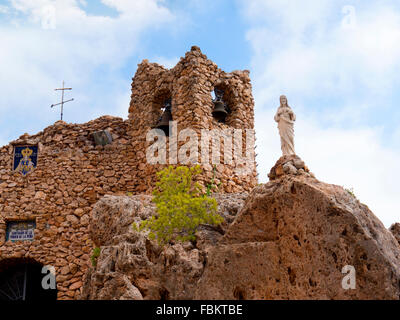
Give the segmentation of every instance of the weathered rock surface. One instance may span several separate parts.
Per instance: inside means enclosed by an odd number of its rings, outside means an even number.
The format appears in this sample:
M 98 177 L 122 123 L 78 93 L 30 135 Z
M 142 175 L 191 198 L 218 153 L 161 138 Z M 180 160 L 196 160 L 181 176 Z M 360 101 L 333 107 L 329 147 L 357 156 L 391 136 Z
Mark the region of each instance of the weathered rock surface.
M 400 248 L 393 237 L 367 207 L 359 202 L 340 187 L 319 182 L 314 179 L 302 176 L 296 177 L 285 176 L 283 179 L 260 186 L 254 189 L 240 214 L 216 247 L 210 249 L 204 274 L 199 282 L 195 297 L 201 299 L 232 299 L 236 298 L 251 299 L 400 299 Z M 341 281 L 345 275 L 340 272 L 345 265 L 354 266 L 356 273 L 356 290 L 343 290 Z
M 285 175 L 303 175 L 315 178 L 314 174 L 310 172 L 308 168 L 302 159 L 296 155 L 286 155 L 281 157 L 271 169 L 268 176 L 271 181 L 279 178 Z
M 162 249 L 147 239 L 145 234 L 134 232 L 129 226 L 133 221 L 143 219 L 155 213 L 149 198 L 127 197 L 105 197 L 95 206 L 91 223 L 91 236 L 94 242 L 102 248 L 96 269 L 88 272 L 83 291 L 83 298 L 90 299 L 291 299 L 400 299 L 400 246 L 390 231 L 386 229 L 369 209 L 341 187 L 320 182 L 308 173 L 306 166 L 295 157 L 282 158 L 274 168 L 283 167 L 289 162 L 298 171 L 288 170 L 274 177 L 269 183 L 257 186 L 246 199 L 246 194 L 218 195 L 219 213 L 225 217 L 225 222 L 220 229 L 204 227 L 199 231 L 197 243 L 173 244 Z M 346 289 L 342 287 L 343 274 L 342 270 L 347 265 L 355 267 L 356 289 Z
M 215 246 L 243 204 L 248 194 L 244 193 L 215 195 L 219 205 L 219 213 L 225 218 L 225 222 L 218 228 L 203 226 L 199 228 L 196 244 L 188 243 L 183 244 L 177 243 L 162 249 L 154 241 L 150 241 L 143 232 L 135 232 L 131 224 L 147 218 L 156 212 L 150 196 L 141 195 L 135 196 L 106 196 L 97 203 L 93 210 L 90 227 L 90 235 L 96 246 L 101 246 L 101 254 L 97 262 L 97 266 L 86 273 L 82 296 L 83 299 L 193 299 L 196 285 L 203 272 L 207 247 Z
M 390 227 L 389 231 L 390 230 L 400 245 L 400 223 L 395 223 Z

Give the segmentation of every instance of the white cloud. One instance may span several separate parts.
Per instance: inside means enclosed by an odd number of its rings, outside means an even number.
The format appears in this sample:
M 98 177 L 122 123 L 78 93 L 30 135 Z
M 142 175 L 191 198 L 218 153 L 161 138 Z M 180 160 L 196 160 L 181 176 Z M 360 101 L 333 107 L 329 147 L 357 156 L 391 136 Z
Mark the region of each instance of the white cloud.
M 370 208 L 382 221 L 388 227 L 392 223 L 400 220 L 400 211 L 398 207 L 398 193 L 397 182 L 400 178 L 400 173 L 395 168 L 394 164 L 400 163 L 400 153 L 396 150 L 382 146 L 382 128 L 358 127 L 346 130 L 339 128 L 322 128 L 316 119 L 303 121 L 297 128 L 297 146 L 298 154 L 302 156 L 320 180 L 344 186 L 348 188 L 354 188 L 354 192 L 361 202 L 367 204 Z
M 0 23 L 0 36 L 2 43 L 0 58 L 2 65 L 0 76 L 0 118 L 12 113 L 22 121 L 30 120 L 28 126 L 33 130 L 42 129 L 43 122 L 50 124 L 58 118 L 50 108 L 50 104 L 58 102 L 59 98 L 53 89 L 60 86 L 63 79 L 74 89 L 69 95 L 75 98 L 74 102 L 66 106 L 66 121 L 82 122 L 92 119 L 93 115 L 99 116 L 105 113 L 121 115 L 120 105 L 124 103 L 127 111 L 129 106 L 130 78 L 126 79 L 122 74 L 122 68 L 137 51 L 143 32 L 163 26 L 169 28 L 176 17 L 160 1 L 152 0 L 125 1 L 121 0 L 103 0 L 105 5 L 115 8 L 119 14 L 115 17 L 96 15 L 89 15 L 80 7 L 81 1 L 75 0 L 36 0 L 11 0 L 9 17 L 13 23 Z M 21 130 L 16 122 L 16 135 Z
M 7 14 L 9 12 L 9 8 L 7 6 L 1 5 L 0 6 L 0 14 Z
M 150 60 L 153 62 L 155 62 L 165 67 L 165 68 L 170 69 L 172 68 L 179 62 L 180 58 L 178 57 L 167 58 L 165 57 L 156 57 Z
M 387 143 L 390 138 L 383 134 L 385 127 L 367 126 L 367 119 L 377 113 L 378 107 L 386 111 L 388 119 L 395 110 L 380 103 L 387 96 L 393 95 L 395 83 L 400 80 L 400 76 L 397 71 L 400 66 L 400 14 L 388 2 L 355 6 L 356 20 L 352 27 L 343 26 L 343 3 L 324 0 L 307 0 L 296 2 L 284 0 L 241 2 L 247 19 L 253 24 L 246 35 L 253 49 L 252 66 L 253 71 L 252 78 L 256 106 L 257 158 L 261 180 L 267 181 L 267 174 L 281 154 L 279 136 L 273 116 L 279 103 L 279 94 L 287 94 L 290 104 L 297 115 L 295 130 L 296 151 L 320 180 L 354 189 L 356 196 L 380 218 L 387 227 L 392 223 L 400 220 L 400 213 L 398 209 L 399 190 L 396 183 L 400 178 L 400 172 L 395 169 L 396 163 L 400 163 L 400 151 L 393 143 Z M 308 101 L 313 101 L 314 106 L 320 103 L 318 110 L 307 108 Z M 391 140 L 395 141 L 397 132 Z
M 398 128 L 394 131 L 391 143 L 393 145 L 399 149 L 400 149 L 400 127 L 396 127 Z
M 277 92 L 283 88 L 286 92 L 314 95 L 322 91 L 328 94 L 344 93 L 349 94 L 358 87 L 380 94 L 393 89 L 393 81 L 400 78 L 396 70 L 400 67 L 400 12 L 396 12 L 390 6 L 384 7 L 356 8 L 357 23 L 354 28 L 343 28 L 341 21 L 342 17 L 341 6 L 333 7 L 332 2 L 308 0 L 289 4 L 285 1 L 251 2 L 246 11 L 248 18 L 262 20 L 259 24 L 251 29 L 247 36 L 254 50 L 253 66 L 260 74 L 261 79 L 265 82 L 273 83 L 264 94 L 268 97 L 276 96 Z M 277 23 L 272 26 L 269 20 Z M 332 21 L 335 16 L 336 20 Z
M 262 23 L 269 22 L 280 29 L 284 28 L 286 32 L 290 32 L 300 36 L 309 27 L 317 24 L 322 26 L 333 7 L 332 1 L 326 0 L 304 0 L 300 2 L 299 1 L 285 0 L 254 0 L 252 1 L 243 1 L 244 13 L 251 19 L 253 23 Z M 323 30 L 320 29 L 315 32 L 320 32 Z
M 160 18 L 165 19 L 165 17 L 173 18 L 170 12 L 167 8 L 160 5 L 163 1 L 134 0 L 136 1 L 128 0 L 100 0 L 106 5 L 115 8 L 121 15 L 125 20 L 125 18 L 134 19 L 138 23 L 142 25 L 143 23 L 148 24 L 149 22 L 153 22 Z
M 140 32 L 147 28 L 160 26 L 173 21 L 174 17 L 168 9 L 159 5 L 156 0 L 144 1 L 103 0 L 104 4 L 116 8 L 120 14 L 116 17 L 99 16 L 87 15 L 85 11 L 80 8 L 76 0 L 61 0 L 57 1 L 45 0 L 32 1 L 28 0 L 13 0 L 12 4 L 15 9 L 28 15 L 31 21 L 39 26 L 43 26 L 43 20 L 48 20 L 49 8 L 54 8 L 56 30 L 52 33 L 45 33 L 30 26 L 28 30 L 34 31 L 34 33 L 49 45 L 52 50 L 58 49 L 61 44 L 62 50 L 67 49 L 68 54 L 72 53 L 81 56 L 89 64 L 107 63 L 113 65 L 120 59 L 131 53 L 137 42 Z M 46 57 L 46 52 L 42 47 L 37 50 Z M 21 31 L 23 39 L 16 40 L 25 40 L 26 28 Z M 55 44 L 51 45 L 54 40 Z

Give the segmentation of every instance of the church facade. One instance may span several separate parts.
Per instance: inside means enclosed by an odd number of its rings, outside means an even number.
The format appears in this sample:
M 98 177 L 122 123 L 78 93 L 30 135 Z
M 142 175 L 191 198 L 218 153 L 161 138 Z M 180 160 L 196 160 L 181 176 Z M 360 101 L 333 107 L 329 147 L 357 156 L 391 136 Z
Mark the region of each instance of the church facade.
M 2 281 L 7 281 L 10 270 L 23 270 L 22 266 L 52 266 L 55 271 L 58 299 L 79 299 L 84 273 L 91 266 L 90 257 L 94 248 L 89 236 L 91 210 L 96 202 L 105 194 L 150 194 L 156 180 L 156 172 L 169 164 L 180 164 L 179 161 L 167 163 L 149 163 L 147 151 L 154 141 L 149 141 L 148 132 L 155 128 L 160 128 L 159 124 L 165 112 L 165 101 L 169 102 L 169 120 L 175 121 L 177 132 L 189 128 L 199 135 L 208 130 L 242 130 L 244 142 L 246 130 L 254 130 L 254 103 L 248 71 L 235 71 L 228 73 L 221 70 L 196 47 L 192 47 L 173 69 L 168 69 L 145 60 L 139 65 L 132 83 L 132 91 L 128 120 L 107 115 L 83 124 L 71 124 L 59 121 L 34 135 L 24 134 L 18 139 L 0 148 L 0 299 L 8 299 L 2 293 Z M 257 183 L 256 166 L 243 173 L 237 173 L 238 162 L 202 163 L 203 173 L 199 180 L 205 185 L 213 178 L 220 184 L 219 192 L 238 192 L 251 190 Z M 166 139 L 168 160 L 186 142 L 169 130 Z M 223 100 L 227 109 L 223 111 L 224 121 L 216 119 L 214 110 L 216 105 L 211 93 L 216 89 L 223 93 Z M 20 288 L 15 288 L 14 293 L 7 295 L 9 299 L 18 299 L 17 295 L 12 295 Z M 173 139 L 177 147 L 171 149 Z M 224 147 L 225 139 L 220 148 Z

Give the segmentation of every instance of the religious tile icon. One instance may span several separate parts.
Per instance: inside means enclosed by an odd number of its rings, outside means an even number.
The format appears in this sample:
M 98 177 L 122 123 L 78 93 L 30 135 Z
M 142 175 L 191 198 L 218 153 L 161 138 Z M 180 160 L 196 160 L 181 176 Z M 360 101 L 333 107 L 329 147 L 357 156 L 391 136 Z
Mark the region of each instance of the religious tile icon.
M 34 230 L 36 227 L 36 222 L 34 221 L 9 221 L 11 222 L 7 222 L 6 235 L 6 241 L 11 241 L 13 242 L 18 241 L 33 240 L 34 236 Z
M 31 172 L 36 168 L 37 164 L 38 150 L 38 146 L 14 146 L 14 157 L 13 170 L 22 174 L 22 176 L 25 176 Z

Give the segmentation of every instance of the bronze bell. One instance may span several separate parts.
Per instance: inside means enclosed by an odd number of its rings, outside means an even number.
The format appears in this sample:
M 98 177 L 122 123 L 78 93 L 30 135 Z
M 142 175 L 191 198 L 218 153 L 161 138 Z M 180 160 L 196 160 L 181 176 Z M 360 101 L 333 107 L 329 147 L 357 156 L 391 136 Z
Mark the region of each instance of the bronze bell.
M 228 113 L 225 107 L 225 105 L 223 101 L 218 100 L 214 102 L 214 109 L 212 113 L 213 117 L 217 120 L 221 122 L 223 122 L 225 119 Z
M 158 124 L 157 124 L 156 128 L 159 129 L 163 130 L 166 136 L 169 136 L 169 122 L 173 120 L 170 108 L 166 108 L 163 113 L 160 119 Z

